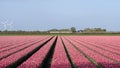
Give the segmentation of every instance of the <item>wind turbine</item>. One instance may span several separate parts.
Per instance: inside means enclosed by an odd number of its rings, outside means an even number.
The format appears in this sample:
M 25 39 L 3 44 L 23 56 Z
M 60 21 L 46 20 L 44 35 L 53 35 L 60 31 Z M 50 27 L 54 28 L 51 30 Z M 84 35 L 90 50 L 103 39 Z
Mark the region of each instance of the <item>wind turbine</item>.
M 7 30 L 7 22 L 5 21 L 6 22 L 1 22 L 2 26 L 3 24 L 4 29 L 2 30 Z
M 4 21 L 6 22 L 1 22 L 2 26 L 3 24 L 4 30 L 3 28 L 4 31 L 7 30 L 7 26 L 8 28 L 8 25 L 11 30 L 13 26 L 13 22 L 9 23 L 7 22 L 9 21 Z

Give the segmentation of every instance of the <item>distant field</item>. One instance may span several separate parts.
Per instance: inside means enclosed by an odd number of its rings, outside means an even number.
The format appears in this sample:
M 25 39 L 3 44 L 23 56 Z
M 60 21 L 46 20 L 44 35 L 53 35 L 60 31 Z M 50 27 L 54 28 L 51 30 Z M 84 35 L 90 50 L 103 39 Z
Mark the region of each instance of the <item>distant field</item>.
M 43 68 L 120 68 L 120 51 L 119 53 L 120 47 L 120 36 L 0 36 L 0 68 L 40 68 L 38 67 Z

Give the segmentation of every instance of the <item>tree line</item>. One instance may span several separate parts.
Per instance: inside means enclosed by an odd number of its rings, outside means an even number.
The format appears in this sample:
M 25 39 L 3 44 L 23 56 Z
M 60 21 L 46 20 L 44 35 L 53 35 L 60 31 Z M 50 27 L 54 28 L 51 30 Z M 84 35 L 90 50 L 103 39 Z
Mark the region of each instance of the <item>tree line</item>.
M 50 34 L 50 32 L 48 31 L 73 31 L 71 32 L 75 34 L 78 33 L 76 34 L 80 33 L 84 33 L 82 34 L 87 33 L 118 33 L 119 35 L 120 32 L 107 32 L 107 30 L 102 28 L 86 28 L 82 30 L 76 30 L 76 28 L 74 27 L 72 27 L 68 29 L 52 29 L 47 31 L 21 31 L 23 30 L 15 31 L 10 31 L 4 30 L 6 31 L 0 31 L 0 34 L 4 34 L 2 35 L 7 34 L 19 34 L 23 35 L 21 34 L 26 35 L 24 34 L 28 35 L 26 34 L 35 35 L 33 34 L 37 35 L 37 34 L 39 35 L 42 34 L 40 35 L 45 34 Z

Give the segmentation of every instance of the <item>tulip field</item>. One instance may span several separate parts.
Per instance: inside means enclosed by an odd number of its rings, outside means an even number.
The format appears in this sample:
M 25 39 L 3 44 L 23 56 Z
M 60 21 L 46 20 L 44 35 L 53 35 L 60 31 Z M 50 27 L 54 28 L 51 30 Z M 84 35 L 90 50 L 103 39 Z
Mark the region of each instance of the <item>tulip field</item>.
M 0 68 L 120 68 L 120 36 L 0 36 Z

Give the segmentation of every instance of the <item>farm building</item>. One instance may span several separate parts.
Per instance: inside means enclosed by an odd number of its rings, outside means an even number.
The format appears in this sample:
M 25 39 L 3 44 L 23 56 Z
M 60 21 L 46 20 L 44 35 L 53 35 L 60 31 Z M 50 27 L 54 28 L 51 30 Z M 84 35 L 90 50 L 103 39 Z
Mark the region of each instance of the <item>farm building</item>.
M 51 33 L 61 33 L 58 31 L 48 31 Z
M 51 31 L 53 30 L 49 31 L 49 33 L 72 33 L 72 31 L 70 30 L 57 30 L 53 31 L 55 30 Z

